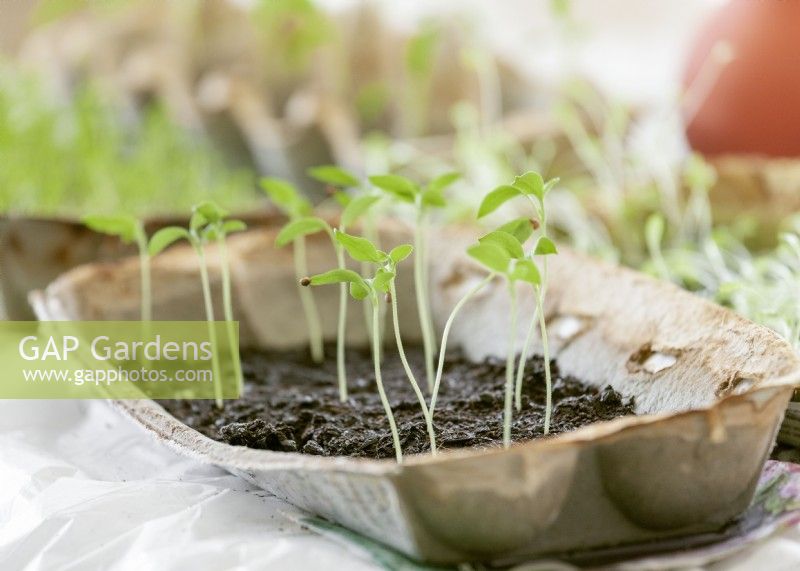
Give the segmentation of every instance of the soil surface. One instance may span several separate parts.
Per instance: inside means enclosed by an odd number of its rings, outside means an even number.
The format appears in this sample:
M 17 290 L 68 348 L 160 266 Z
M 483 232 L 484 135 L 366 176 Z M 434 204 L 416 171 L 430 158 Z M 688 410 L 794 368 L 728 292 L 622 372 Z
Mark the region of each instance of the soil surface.
M 347 350 L 349 398 L 345 403 L 339 402 L 334 347 L 327 347 L 327 361 L 321 365 L 311 363 L 305 350 L 284 352 L 250 351 L 242 354 L 245 387 L 244 398 L 226 402 L 220 410 L 209 400 L 161 401 L 162 405 L 180 420 L 213 439 L 254 448 L 321 455 L 384 458 L 395 457 L 388 423 L 376 389 L 371 354 L 366 350 Z M 499 446 L 502 442 L 505 361 L 491 359 L 478 363 L 470 362 L 455 351 L 446 361 L 434 418 L 438 449 Z M 561 376 L 553 362 L 554 406 L 550 434 L 562 433 L 595 422 L 633 414 L 633 401 L 625 401 L 611 388 L 598 389 L 573 378 Z M 404 454 L 424 453 L 430 450 L 423 414 L 396 351 L 386 348 L 381 370 L 384 383 L 398 427 Z M 545 386 L 543 361 L 539 358 L 529 360 L 524 379 L 522 409 L 513 415 L 512 440 L 523 441 L 543 436 Z M 407 354 L 418 381 L 427 396 L 421 347 L 409 347 Z

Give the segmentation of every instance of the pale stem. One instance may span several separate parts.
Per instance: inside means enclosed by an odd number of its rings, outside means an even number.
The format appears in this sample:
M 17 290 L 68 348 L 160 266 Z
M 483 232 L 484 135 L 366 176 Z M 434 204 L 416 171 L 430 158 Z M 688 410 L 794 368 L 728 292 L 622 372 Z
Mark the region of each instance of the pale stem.
M 139 253 L 140 267 L 141 291 L 141 321 L 148 322 L 152 320 L 152 303 L 151 282 L 150 261 L 147 244 L 147 239 L 142 229 L 138 229 L 136 238 Z
M 242 370 L 234 323 L 233 307 L 232 303 L 230 271 L 228 260 L 225 237 L 221 232 L 217 238 L 222 276 L 223 306 L 230 354 L 234 368 L 234 372 L 240 396 L 242 395 L 244 390 Z
M 372 339 L 373 341 L 373 358 L 375 378 L 380 398 L 382 404 L 389 423 L 396 455 L 396 459 L 398 463 L 402 463 L 402 453 L 399 436 L 393 414 L 384 389 L 381 374 L 379 346 L 378 348 L 379 337 L 373 333 Z M 378 331 L 379 312 L 377 295 L 373 293 L 373 331 Z
M 539 294 L 537 289 L 537 302 L 525 340 L 522 349 L 519 363 L 517 368 L 517 372 L 515 384 L 515 407 L 517 411 L 521 410 L 522 381 L 527 363 L 527 359 L 535 330 L 538 322 L 539 306 L 538 300 Z M 545 256 L 542 261 L 542 276 L 541 297 L 544 298 L 547 276 L 547 257 Z
M 308 275 L 308 271 L 306 258 L 305 239 L 301 236 L 294 241 L 294 260 L 296 277 L 298 281 L 298 287 L 303 309 L 307 323 L 309 334 L 309 341 L 312 359 L 316 363 L 321 363 L 324 358 L 323 339 L 319 315 L 313 295 L 310 289 L 299 284 L 299 280 Z
M 380 250 L 381 248 L 380 236 L 376 229 L 375 216 L 374 212 L 368 212 L 364 220 L 364 235 L 369 240 Z M 372 310 L 370 299 L 365 299 L 363 303 L 364 315 L 366 325 L 366 329 L 370 338 L 373 335 L 371 314 Z M 381 358 L 383 351 L 383 344 L 385 325 L 385 316 L 386 308 L 382 303 L 379 316 L 379 348 L 381 351 Z M 361 273 L 363 277 L 369 278 L 372 271 L 372 266 L 365 262 L 361 264 Z
M 527 332 L 520 356 L 520 360 L 517 369 L 515 385 L 515 407 L 517 411 L 521 410 L 522 383 L 524 372 L 527 362 L 528 354 L 538 322 L 538 303 L 534 310 L 530 325 Z
M 546 385 L 546 405 L 544 427 L 544 434 L 548 434 L 552 412 L 552 388 L 549 346 L 546 328 L 546 323 L 543 306 L 544 296 L 544 287 L 537 288 L 537 309 L 539 316 L 540 327 L 542 343 Z
M 346 374 L 345 359 L 346 326 L 347 318 L 348 290 L 348 283 L 340 283 L 339 311 L 337 337 L 337 370 L 339 390 L 339 397 L 341 402 L 346 402 L 348 395 Z M 337 261 L 340 269 L 346 269 L 342 247 L 334 242 L 334 247 L 336 251 Z
M 218 346 L 217 341 L 211 290 L 203 245 L 197 245 L 196 249 L 200 262 L 200 267 L 201 279 L 207 323 L 209 340 L 211 344 L 212 352 L 212 370 L 214 387 L 217 407 L 221 408 L 223 404 L 222 397 L 222 381 L 218 353 Z
M 392 315 L 395 336 L 397 347 L 404 369 L 421 406 L 426 424 L 431 448 L 432 455 L 436 455 L 437 451 L 436 444 L 435 435 L 431 416 L 427 406 L 425 398 L 408 363 L 401 338 L 399 323 L 397 298 L 394 280 L 390 282 L 390 292 Z
M 511 425 L 513 410 L 514 369 L 515 353 L 515 346 L 517 322 L 516 299 L 517 298 L 515 282 L 509 282 L 510 306 L 510 324 L 506 363 L 506 373 L 504 403 L 503 438 L 503 444 L 505 448 L 510 447 L 511 441 Z
M 432 419 L 436 403 L 442 377 L 448 339 L 451 328 L 457 315 L 461 309 L 473 296 L 494 279 L 496 274 L 492 273 L 468 291 L 456 304 L 450 314 L 445 324 L 442 337 L 434 386 L 432 393 L 430 407 L 430 414 Z
M 424 217 L 421 209 L 418 205 L 418 214 L 414 232 L 414 270 L 415 292 L 417 299 L 418 316 L 423 340 L 424 359 L 428 391 L 432 394 L 434 383 L 433 356 L 433 341 L 428 312 L 429 301 L 426 296 L 425 277 L 424 267 L 425 263 L 423 234 L 422 229 Z

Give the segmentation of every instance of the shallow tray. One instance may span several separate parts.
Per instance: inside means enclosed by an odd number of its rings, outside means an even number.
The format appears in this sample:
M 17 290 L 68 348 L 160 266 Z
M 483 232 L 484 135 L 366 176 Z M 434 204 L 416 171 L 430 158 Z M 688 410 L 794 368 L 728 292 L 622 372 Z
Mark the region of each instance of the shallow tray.
M 668 284 L 565 251 L 551 260 L 547 312 L 555 358 L 561 371 L 596 385 L 611 384 L 618 392 L 634 397 L 638 415 L 600 423 L 551 438 L 514 445 L 511 449 L 449 451 L 436 456 L 409 456 L 402 466 L 393 461 L 321 457 L 247 449 L 213 441 L 180 422 L 152 401 L 117 401 L 116 405 L 144 428 L 180 452 L 227 469 L 287 501 L 426 561 L 504 560 L 621 545 L 718 530 L 749 504 L 793 389 L 800 379 L 800 362 L 790 346 L 771 331 Z M 237 313 L 243 345 L 285 347 L 304 342 L 305 335 L 289 251 L 273 249 L 274 229 L 252 231 L 230 239 Z M 135 319 L 138 312 L 138 270 L 135 260 L 78 267 L 30 297 L 40 319 Z M 452 332 L 451 347 L 460 345 L 471 358 L 505 354 L 507 306 L 505 287 L 496 282 L 464 308 Z M 153 268 L 155 313 L 157 319 L 201 318 L 200 287 L 194 255 L 188 248 L 174 248 L 155 260 Z M 431 284 L 435 318 L 440 326 L 451 307 L 482 274 L 461 252 L 475 234 L 465 229 L 433 237 Z M 328 337 L 335 335 L 337 288 L 315 289 Z M 321 238 L 309 240 L 311 271 L 328 269 L 333 261 L 329 244 Z M 402 317 L 414 315 L 408 267 L 398 289 Z M 352 342 L 365 341 L 362 319 L 351 319 L 349 334 Z M 399 240 L 406 231 L 400 227 L 384 236 L 385 243 Z M 210 257 L 217 295 L 219 287 L 213 251 Z M 522 295 L 522 309 L 529 315 L 532 299 Z M 409 336 L 415 336 L 416 324 L 409 318 L 405 323 Z

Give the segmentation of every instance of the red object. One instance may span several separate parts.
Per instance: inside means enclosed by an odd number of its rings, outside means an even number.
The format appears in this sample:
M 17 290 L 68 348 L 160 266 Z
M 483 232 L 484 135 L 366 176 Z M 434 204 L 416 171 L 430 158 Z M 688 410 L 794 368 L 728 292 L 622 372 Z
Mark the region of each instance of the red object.
M 800 0 L 734 0 L 721 8 L 702 29 L 689 58 L 683 85 L 688 88 L 709 57 L 713 48 L 721 40 L 730 43 L 734 59 L 722 68 L 715 83 L 687 126 L 687 138 L 694 149 L 706 155 L 736 153 L 776 156 L 800 156 Z

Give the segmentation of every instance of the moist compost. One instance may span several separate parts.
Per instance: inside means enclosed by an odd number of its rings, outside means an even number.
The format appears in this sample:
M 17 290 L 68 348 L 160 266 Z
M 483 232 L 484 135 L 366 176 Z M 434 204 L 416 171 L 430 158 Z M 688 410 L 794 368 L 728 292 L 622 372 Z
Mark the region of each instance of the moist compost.
M 245 383 L 243 398 L 225 403 L 221 410 L 211 400 L 161 401 L 162 405 L 180 420 L 209 437 L 229 444 L 276 451 L 299 452 L 315 455 L 385 458 L 395 457 L 388 423 L 376 389 L 372 359 L 368 350 L 347 350 L 347 364 L 349 399 L 343 403 L 339 401 L 335 359 L 330 358 L 320 365 L 312 364 L 306 350 L 287 351 L 247 351 L 241 356 Z M 474 364 L 455 351 L 446 360 L 434 417 L 438 449 L 499 446 L 502 442 L 505 361 L 494 358 Z M 592 423 L 633 414 L 633 400 L 625 400 L 609 386 L 599 389 L 568 376 L 562 377 L 553 361 L 553 411 L 550 434 L 559 434 Z M 422 412 L 396 352 L 387 348 L 382 363 L 383 380 L 397 424 L 404 454 L 429 452 L 430 447 Z M 523 385 L 522 408 L 513 415 L 512 438 L 516 442 L 542 437 L 546 395 L 543 359 L 534 357 L 528 362 Z M 421 347 L 410 347 L 405 350 L 421 388 L 426 389 Z M 329 346 L 325 354 L 332 356 L 336 351 Z

